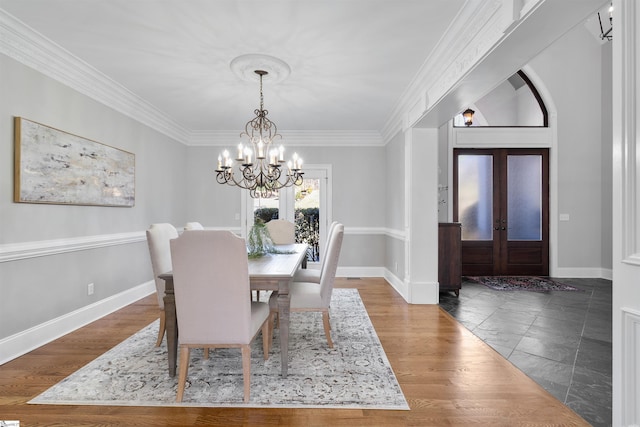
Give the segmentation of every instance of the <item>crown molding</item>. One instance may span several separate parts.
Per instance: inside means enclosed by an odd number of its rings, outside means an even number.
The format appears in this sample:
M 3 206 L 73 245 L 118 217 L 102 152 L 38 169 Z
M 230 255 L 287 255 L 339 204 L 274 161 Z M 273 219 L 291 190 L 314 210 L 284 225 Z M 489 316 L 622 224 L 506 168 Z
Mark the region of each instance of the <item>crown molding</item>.
M 504 36 L 506 32 L 514 27 L 520 19 L 523 5 L 520 0 L 482 0 L 475 2 L 467 2 L 453 21 L 438 43 L 431 55 L 426 59 L 414 78 L 402 95 L 385 124 L 381 132 L 385 141 L 389 141 L 398 131 L 400 125 L 402 130 L 410 128 L 447 94 L 478 63 L 482 60 Z M 528 10 L 541 0 L 529 0 L 525 5 Z
M 0 52 L 17 61 L 77 91 L 182 143 L 187 143 L 188 131 L 164 113 L 126 88 L 39 33 L 5 11 L 0 8 Z
M 343 146 L 384 146 L 384 141 L 380 133 L 376 131 L 329 131 L 321 130 L 299 131 L 283 131 L 278 132 L 282 135 L 282 142 L 290 146 L 317 146 L 322 147 Z M 227 146 L 234 145 L 238 142 L 240 133 L 239 131 L 192 131 L 189 135 L 187 145 L 192 146 Z

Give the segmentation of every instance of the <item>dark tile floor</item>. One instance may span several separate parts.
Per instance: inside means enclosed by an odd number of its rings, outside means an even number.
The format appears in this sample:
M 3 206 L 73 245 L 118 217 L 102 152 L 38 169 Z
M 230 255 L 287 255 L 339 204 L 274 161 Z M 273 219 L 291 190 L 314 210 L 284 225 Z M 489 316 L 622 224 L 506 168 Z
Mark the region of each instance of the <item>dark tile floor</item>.
M 464 281 L 458 298 L 452 293 L 441 293 L 440 305 L 466 327 L 548 391 L 594 426 L 611 426 L 612 412 L 612 281 L 601 279 L 562 279 L 556 281 L 577 287 L 581 291 L 552 291 L 543 293 L 523 291 L 496 291 L 474 282 Z

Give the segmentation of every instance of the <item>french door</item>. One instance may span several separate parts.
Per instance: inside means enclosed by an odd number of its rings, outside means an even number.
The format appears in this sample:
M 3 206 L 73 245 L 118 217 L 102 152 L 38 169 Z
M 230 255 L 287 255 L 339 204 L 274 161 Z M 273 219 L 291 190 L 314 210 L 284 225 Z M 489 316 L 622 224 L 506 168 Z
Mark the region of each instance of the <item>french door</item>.
M 462 224 L 462 274 L 470 276 L 485 275 L 549 275 L 549 184 L 548 149 L 455 149 L 454 154 L 453 187 L 453 220 Z
M 330 219 L 330 168 L 326 166 L 305 165 L 304 183 L 300 186 L 290 187 L 283 189 L 272 199 L 252 199 L 247 196 L 247 230 L 253 225 L 257 214 L 266 222 L 274 218 L 285 219 L 296 223 L 296 242 L 301 243 L 307 243 L 309 247 L 308 252 L 308 263 L 319 262 L 323 255 L 326 244 L 326 235 Z M 264 217 L 265 212 L 269 218 Z

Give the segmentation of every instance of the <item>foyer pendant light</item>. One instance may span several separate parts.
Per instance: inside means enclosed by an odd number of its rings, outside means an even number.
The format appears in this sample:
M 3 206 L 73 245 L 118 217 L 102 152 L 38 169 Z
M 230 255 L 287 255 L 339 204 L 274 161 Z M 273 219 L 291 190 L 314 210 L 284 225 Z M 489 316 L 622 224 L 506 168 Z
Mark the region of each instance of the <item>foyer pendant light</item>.
M 465 126 L 471 126 L 473 122 L 473 116 L 475 112 L 475 111 L 469 108 L 463 112 L 464 122 Z

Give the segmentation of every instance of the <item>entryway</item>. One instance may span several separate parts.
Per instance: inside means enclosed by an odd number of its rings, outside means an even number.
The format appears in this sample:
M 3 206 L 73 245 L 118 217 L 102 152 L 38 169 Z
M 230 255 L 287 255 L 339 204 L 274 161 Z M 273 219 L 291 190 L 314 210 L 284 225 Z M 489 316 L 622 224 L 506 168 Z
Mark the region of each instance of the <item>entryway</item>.
M 468 276 L 489 275 L 532 275 L 547 276 L 549 272 L 549 170 L 548 149 L 455 149 L 453 167 L 453 220 L 462 224 L 462 275 Z

